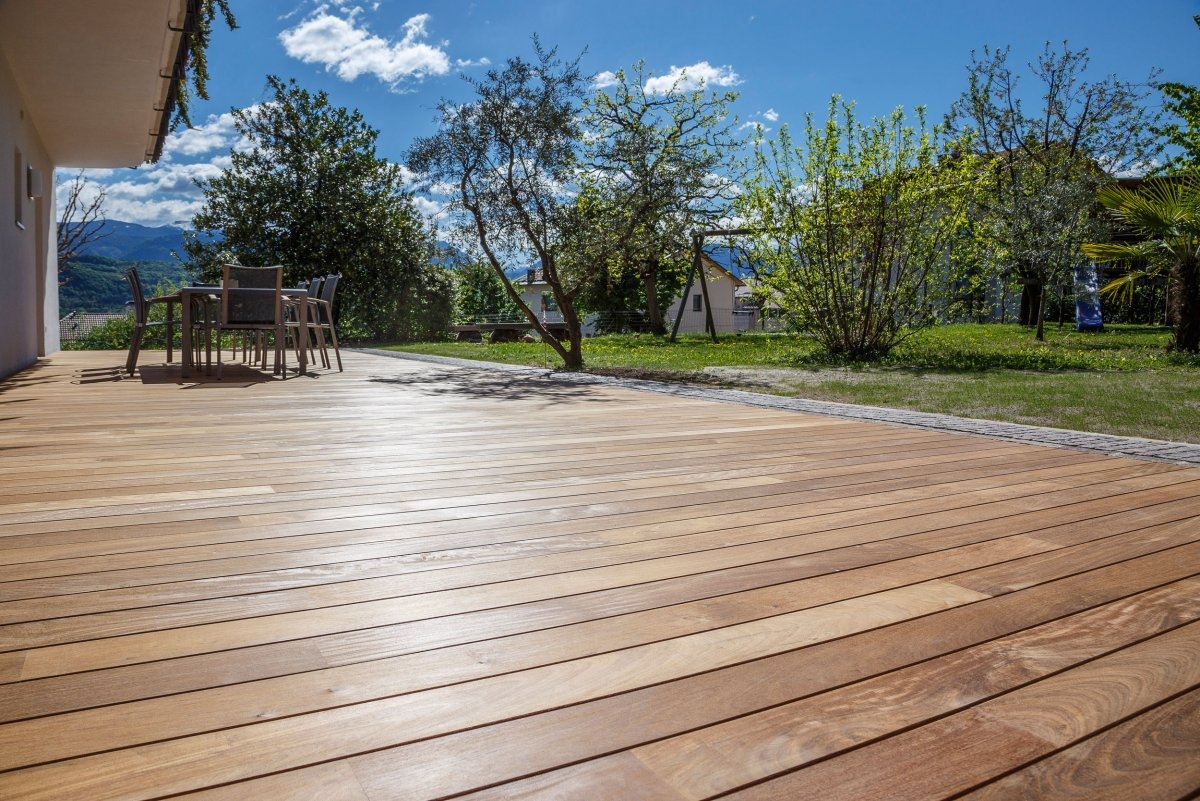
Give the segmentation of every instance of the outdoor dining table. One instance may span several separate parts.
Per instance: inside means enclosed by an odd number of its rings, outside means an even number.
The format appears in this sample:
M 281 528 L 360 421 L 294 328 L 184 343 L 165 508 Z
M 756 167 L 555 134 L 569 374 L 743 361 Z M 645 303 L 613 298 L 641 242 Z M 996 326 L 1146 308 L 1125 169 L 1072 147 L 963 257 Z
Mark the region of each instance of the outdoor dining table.
M 181 375 L 189 378 L 195 366 L 192 359 L 193 301 L 198 301 L 201 305 L 220 300 L 223 290 L 221 286 L 192 286 L 180 288 L 179 292 L 181 311 Z M 306 300 L 309 295 L 306 288 L 282 288 L 282 294 L 302 301 L 296 304 L 298 311 L 298 327 L 300 331 L 307 331 L 308 304 Z M 299 375 L 307 375 L 307 347 L 300 347 L 298 357 Z

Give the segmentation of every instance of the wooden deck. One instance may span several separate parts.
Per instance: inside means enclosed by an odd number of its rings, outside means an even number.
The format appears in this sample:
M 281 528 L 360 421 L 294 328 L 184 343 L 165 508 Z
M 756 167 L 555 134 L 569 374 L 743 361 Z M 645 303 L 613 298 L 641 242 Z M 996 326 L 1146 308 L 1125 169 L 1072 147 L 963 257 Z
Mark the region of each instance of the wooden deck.
M 280 382 L 234 373 L 223 383 L 178 384 L 171 368 L 146 366 L 143 380 L 108 381 L 122 354 L 61 354 L 0 385 L 0 799 L 370 799 L 871 799 L 1000 798 L 1175 799 L 1195 796 L 1200 782 L 1200 470 L 902 428 L 346 354 L 347 371 Z

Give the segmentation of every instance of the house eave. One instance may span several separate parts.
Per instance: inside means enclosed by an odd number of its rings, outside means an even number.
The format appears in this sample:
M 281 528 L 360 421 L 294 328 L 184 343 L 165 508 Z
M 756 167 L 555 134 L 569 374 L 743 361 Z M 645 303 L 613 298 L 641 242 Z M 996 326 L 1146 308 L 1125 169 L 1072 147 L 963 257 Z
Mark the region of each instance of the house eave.
M 201 0 L 56 0 L 52 3 L 30 2 L 0 2 L 0 54 L 9 64 L 22 98 L 22 112 L 30 118 L 55 166 L 90 167 L 131 167 L 160 157 L 187 57 L 188 36 Z

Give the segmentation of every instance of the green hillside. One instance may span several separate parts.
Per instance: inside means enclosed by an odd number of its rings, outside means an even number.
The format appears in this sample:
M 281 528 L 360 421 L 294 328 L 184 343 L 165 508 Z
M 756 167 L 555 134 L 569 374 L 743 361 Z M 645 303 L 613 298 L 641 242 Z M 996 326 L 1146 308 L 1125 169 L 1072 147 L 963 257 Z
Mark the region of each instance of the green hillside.
M 59 287 L 59 304 L 61 317 L 73 311 L 92 312 L 119 312 L 125 310 L 127 301 L 132 298 L 123 272 L 136 265 L 147 293 L 153 294 L 155 288 L 161 284 L 179 285 L 186 279 L 184 266 L 176 261 L 136 261 L 115 259 L 97 255 L 81 255 L 69 262 L 66 270 L 67 282 Z

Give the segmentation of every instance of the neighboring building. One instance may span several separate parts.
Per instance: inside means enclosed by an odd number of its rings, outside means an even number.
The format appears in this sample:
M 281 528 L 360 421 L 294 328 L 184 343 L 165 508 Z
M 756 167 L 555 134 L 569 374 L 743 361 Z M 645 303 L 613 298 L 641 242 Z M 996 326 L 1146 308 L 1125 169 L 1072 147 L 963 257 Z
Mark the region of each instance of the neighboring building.
M 711 305 L 713 323 L 718 333 L 753 330 L 758 327 L 758 311 L 752 304 L 749 289 L 743 281 L 702 251 L 701 258 L 708 296 Z M 681 301 L 684 307 L 679 333 L 702 333 L 706 331 L 706 316 L 703 291 L 697 277 L 687 298 L 680 298 L 671 303 L 665 315 L 666 326 L 671 330 L 678 315 Z
M 50 2 L 0 0 L 0 288 L 0 377 L 4 377 L 59 349 L 54 171 L 58 167 L 131 167 L 158 160 L 174 107 L 178 81 L 184 74 L 188 38 L 184 31 L 192 29 L 201 0 L 54 0 Z
M 99 328 L 113 320 L 119 320 L 127 318 L 129 314 L 77 312 L 71 312 L 59 321 L 59 335 L 60 343 L 75 342 L 83 339 L 94 329 Z
M 759 326 L 758 310 L 753 304 L 750 289 L 742 280 L 707 254 L 701 253 L 709 298 L 712 305 L 713 321 L 718 333 L 754 330 Z M 551 291 L 540 270 L 531 268 L 513 282 L 525 303 L 545 323 L 562 323 L 563 318 Z M 706 317 L 702 289 L 697 278 L 686 301 L 679 333 L 706 332 Z M 674 326 L 681 300 L 677 297 L 663 314 L 668 330 Z M 595 333 L 595 320 L 590 317 L 581 326 L 583 334 Z
M 540 268 L 530 268 L 520 277 L 513 281 L 514 288 L 519 290 L 522 300 L 529 309 L 535 313 L 542 322 L 553 323 L 565 322 L 563 316 L 553 296 L 549 283 L 545 280 L 543 272 Z

